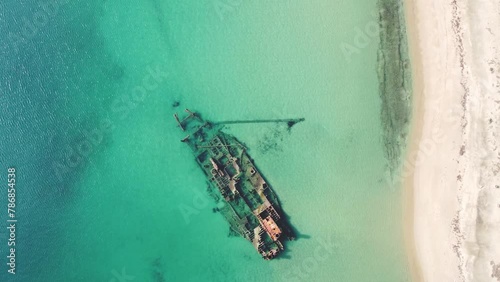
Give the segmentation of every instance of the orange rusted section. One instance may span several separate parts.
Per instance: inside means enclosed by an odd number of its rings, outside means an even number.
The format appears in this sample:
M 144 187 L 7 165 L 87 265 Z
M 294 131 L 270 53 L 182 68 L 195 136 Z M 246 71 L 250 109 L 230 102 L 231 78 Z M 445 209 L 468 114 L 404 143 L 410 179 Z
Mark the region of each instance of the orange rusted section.
M 264 228 L 270 236 L 274 242 L 275 241 L 278 240 L 282 232 L 281 230 L 275 222 L 271 217 L 272 216 L 267 216 L 266 218 L 262 219 L 262 221 L 261 222 Z

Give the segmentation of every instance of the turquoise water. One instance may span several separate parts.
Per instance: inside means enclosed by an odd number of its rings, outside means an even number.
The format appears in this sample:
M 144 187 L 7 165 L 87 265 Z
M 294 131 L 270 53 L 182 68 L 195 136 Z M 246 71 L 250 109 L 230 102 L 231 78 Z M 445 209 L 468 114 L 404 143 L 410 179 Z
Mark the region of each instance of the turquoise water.
M 147 1 L 142 3 L 109 0 L 62 4 L 46 25 L 22 44 L 20 53 L 7 46 L 1 54 L 11 62 L 3 69 L 2 90 L 12 95 L 0 98 L 10 109 L 2 113 L 7 125 L 0 141 L 16 150 L 2 150 L 2 168 L 15 164 L 19 172 L 20 222 L 19 272 L 13 281 L 252 281 L 269 278 L 284 281 L 408 281 L 408 274 L 403 247 L 400 192 L 391 188 L 386 179 L 388 162 L 384 152 L 377 62 L 378 36 L 367 34 L 364 44 L 347 57 L 344 47 L 356 45 L 356 30 L 378 20 L 376 4 L 371 1 L 314 1 L 306 3 L 251 1 Z M 289 131 L 281 124 L 231 125 L 227 129 L 250 147 L 250 153 L 277 193 L 299 236 L 298 240 L 288 243 L 286 256 L 270 262 L 263 261 L 248 242 L 238 237 L 228 237 L 228 225 L 219 214 L 211 212 L 214 205 L 206 192 L 206 183 L 173 121 L 172 114 L 187 107 L 199 111 L 209 120 L 302 117 L 307 119 Z M 34 15 L 41 7 L 9 4 L 2 33 L 19 30 L 18 15 Z

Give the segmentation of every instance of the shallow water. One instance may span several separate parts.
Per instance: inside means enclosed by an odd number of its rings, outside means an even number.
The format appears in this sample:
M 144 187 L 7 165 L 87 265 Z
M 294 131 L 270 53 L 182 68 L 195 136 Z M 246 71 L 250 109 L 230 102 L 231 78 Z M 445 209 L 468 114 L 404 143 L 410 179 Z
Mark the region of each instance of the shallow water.
M 1 88 L 12 96 L 1 98 L 9 107 L 5 114 L 10 135 L 2 134 L 1 140 L 11 151 L 2 150 L 3 166 L 15 165 L 20 173 L 19 204 L 23 211 L 20 217 L 18 281 L 160 281 L 253 281 L 264 278 L 293 281 L 408 281 L 402 238 L 400 192 L 389 185 L 384 147 L 377 67 L 378 34 L 367 32 L 378 19 L 378 10 L 372 1 L 343 2 L 315 1 L 306 3 L 251 1 L 147 1 L 143 3 L 109 0 L 62 5 L 48 23 L 23 45 L 23 52 L 14 53 L 11 47 L 1 55 L 12 63 L 4 67 Z M 277 193 L 299 236 L 298 240 L 286 244 L 287 252 L 284 257 L 268 262 L 261 259 L 245 239 L 228 236 L 228 225 L 219 214 L 211 212 L 215 205 L 206 192 L 206 183 L 188 148 L 178 140 L 183 137 L 175 125 L 171 114 L 186 107 L 201 112 L 207 120 L 220 120 L 303 117 L 307 120 L 288 131 L 285 125 L 269 124 L 230 125 L 226 130 L 245 142 L 257 164 Z M 8 19 L 35 13 L 40 7 L 24 4 L 5 17 L 2 26 L 5 31 L 17 29 Z M 347 52 L 346 46 L 354 46 L 356 52 Z M 194 212 L 186 216 L 186 208 Z

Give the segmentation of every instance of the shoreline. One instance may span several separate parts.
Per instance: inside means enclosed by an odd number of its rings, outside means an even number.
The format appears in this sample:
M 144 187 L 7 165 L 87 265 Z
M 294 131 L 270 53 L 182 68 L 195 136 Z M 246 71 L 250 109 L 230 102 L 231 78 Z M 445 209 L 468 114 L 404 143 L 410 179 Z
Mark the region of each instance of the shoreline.
M 404 6 L 404 15 L 407 33 L 408 49 L 408 54 L 410 61 L 412 76 L 412 102 L 411 121 L 409 127 L 408 143 L 404 158 L 402 181 L 402 191 L 403 231 L 410 273 L 413 282 L 425 281 L 422 278 L 422 270 L 417 258 L 414 234 L 414 199 L 413 170 L 404 172 L 405 168 L 404 165 L 410 161 L 412 155 L 418 152 L 418 142 L 422 139 L 423 119 L 423 93 L 422 62 L 420 57 L 418 44 L 419 38 L 414 11 L 415 7 L 412 0 L 405 0 L 403 4 Z
M 378 75 L 380 83 L 380 93 L 382 102 L 381 117 L 383 128 L 385 155 L 388 162 L 388 167 L 390 182 L 394 189 L 398 189 L 400 198 L 400 210 L 398 214 L 401 221 L 400 230 L 402 237 L 402 246 L 405 251 L 404 257 L 405 261 L 405 275 L 413 281 L 421 281 L 421 269 L 418 263 L 413 233 L 414 202 L 410 182 L 413 171 L 411 164 L 411 156 L 418 151 L 418 142 L 421 138 L 422 123 L 420 122 L 423 117 L 421 112 L 422 106 L 420 86 L 422 82 L 421 76 L 417 75 L 421 70 L 421 61 L 418 55 L 418 48 L 414 48 L 418 42 L 414 25 L 413 8 L 406 0 L 402 2 L 395 0 L 379 0 L 380 24 L 380 46 L 377 59 L 379 64 Z

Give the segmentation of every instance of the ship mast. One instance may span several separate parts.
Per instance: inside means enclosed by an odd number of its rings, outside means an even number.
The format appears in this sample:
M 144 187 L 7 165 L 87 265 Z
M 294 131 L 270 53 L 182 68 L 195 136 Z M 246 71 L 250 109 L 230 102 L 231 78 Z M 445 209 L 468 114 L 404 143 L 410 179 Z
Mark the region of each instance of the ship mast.
M 286 123 L 290 126 L 292 126 L 300 122 L 305 121 L 305 118 L 295 118 L 293 119 L 266 119 L 246 120 L 232 120 L 226 121 L 214 122 L 214 124 L 236 124 L 255 123 Z

